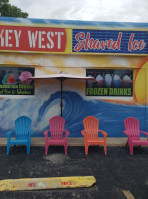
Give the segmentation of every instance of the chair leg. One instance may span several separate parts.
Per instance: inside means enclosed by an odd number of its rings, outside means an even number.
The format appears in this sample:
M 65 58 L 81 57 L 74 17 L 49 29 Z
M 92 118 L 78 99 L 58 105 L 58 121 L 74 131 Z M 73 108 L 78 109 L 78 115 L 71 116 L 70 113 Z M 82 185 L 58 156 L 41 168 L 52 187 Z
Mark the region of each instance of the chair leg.
M 47 156 L 48 152 L 48 145 L 45 145 L 45 153 Z
M 27 155 L 31 154 L 30 153 L 30 145 L 27 145 Z
M 89 145 L 85 144 L 85 155 L 88 155 L 88 146 Z
M 104 147 L 104 152 L 106 156 L 107 154 L 107 147 L 105 142 Z
M 64 147 L 65 151 L 65 155 L 67 155 L 67 144 L 65 144 Z
M 129 147 L 130 149 L 130 154 L 133 155 L 133 144 L 130 143 Z
M 7 144 L 7 155 L 9 155 L 10 148 L 10 144 Z

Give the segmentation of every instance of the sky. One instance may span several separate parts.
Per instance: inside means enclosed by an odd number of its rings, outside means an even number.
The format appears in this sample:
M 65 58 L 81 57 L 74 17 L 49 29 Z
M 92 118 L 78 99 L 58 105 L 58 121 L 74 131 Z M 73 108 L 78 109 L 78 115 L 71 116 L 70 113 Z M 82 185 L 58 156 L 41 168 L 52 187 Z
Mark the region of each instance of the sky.
M 98 21 L 119 22 L 148 22 L 148 0 L 9 0 L 9 4 L 16 6 L 22 10 L 23 12 L 27 12 L 29 14 L 28 18 L 52 19 L 71 20 L 94 21 Z

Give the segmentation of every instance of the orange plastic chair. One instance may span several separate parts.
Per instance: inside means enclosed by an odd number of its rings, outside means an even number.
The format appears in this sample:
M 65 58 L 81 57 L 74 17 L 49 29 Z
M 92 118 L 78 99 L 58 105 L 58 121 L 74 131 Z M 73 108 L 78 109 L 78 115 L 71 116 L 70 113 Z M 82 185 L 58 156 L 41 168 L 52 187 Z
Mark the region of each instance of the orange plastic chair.
M 69 132 L 69 131 L 64 129 L 65 121 L 65 119 L 60 116 L 56 116 L 52 118 L 49 120 L 49 124 L 50 128 L 51 129 L 45 130 L 44 134 L 45 136 L 45 152 L 46 156 L 48 152 L 48 147 L 51 145 L 63 145 L 65 150 L 65 155 L 67 155 L 68 138 Z M 48 139 L 48 132 L 50 132 L 50 139 Z M 65 139 L 64 136 L 64 131 L 65 133 Z
M 143 131 L 140 131 L 139 128 L 139 120 L 135 119 L 137 118 L 131 117 L 129 117 L 124 120 L 125 131 L 124 129 L 123 133 L 128 136 L 128 140 L 127 141 L 126 146 L 129 145 L 130 153 L 132 156 L 133 154 L 133 148 L 135 145 L 139 146 L 144 145 L 148 145 L 148 133 Z M 142 133 L 146 135 L 147 136 L 147 140 L 140 140 L 140 133 Z
M 86 156 L 88 153 L 88 147 L 91 145 L 99 145 L 97 146 L 101 145 L 104 146 L 104 151 L 106 156 L 107 152 L 107 148 L 106 144 L 107 136 L 108 135 L 105 131 L 97 129 L 99 128 L 99 120 L 92 116 L 89 116 L 87 117 L 83 120 L 84 130 L 81 131 L 81 133 L 84 137 L 85 151 Z M 103 140 L 99 139 L 98 132 L 101 132 L 103 135 Z

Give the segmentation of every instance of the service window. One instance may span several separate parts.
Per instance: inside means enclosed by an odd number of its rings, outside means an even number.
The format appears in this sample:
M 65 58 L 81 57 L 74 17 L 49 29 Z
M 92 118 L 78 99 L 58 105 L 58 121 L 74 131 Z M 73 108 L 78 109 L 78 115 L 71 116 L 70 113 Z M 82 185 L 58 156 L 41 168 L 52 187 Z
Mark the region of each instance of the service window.
M 95 81 L 86 81 L 86 96 L 113 96 L 132 97 L 133 95 L 133 70 L 114 69 L 87 69 L 86 72 L 86 76 L 90 77 L 94 77 Z

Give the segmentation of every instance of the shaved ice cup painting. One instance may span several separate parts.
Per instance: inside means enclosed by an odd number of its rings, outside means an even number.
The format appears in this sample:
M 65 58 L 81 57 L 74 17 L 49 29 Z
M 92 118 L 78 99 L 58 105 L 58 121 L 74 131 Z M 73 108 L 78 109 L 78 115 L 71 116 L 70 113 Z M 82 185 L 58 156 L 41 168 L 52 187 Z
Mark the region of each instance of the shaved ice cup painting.
M 15 119 L 23 115 L 30 117 L 32 121 L 31 127 L 34 131 L 34 137 L 44 137 L 43 132 L 49 128 L 49 121 L 53 116 L 60 115 L 61 110 L 60 103 L 60 94 L 59 81 L 56 79 L 29 80 L 30 77 L 51 75 L 63 73 L 92 77 L 96 80 L 87 82 L 80 80 L 66 79 L 63 83 L 63 108 L 62 115 L 65 120 L 65 129 L 70 130 L 70 138 L 78 138 L 82 137 L 81 132 L 83 129 L 83 119 L 90 115 L 99 119 L 99 127 L 108 133 L 108 137 L 117 138 L 126 137 L 123 133 L 124 127 L 124 119 L 128 117 L 136 117 L 140 122 L 140 129 L 144 131 L 148 131 L 148 85 L 148 55 L 148 24 L 126 23 L 89 22 L 77 21 L 30 19 L 6 18 L 0 17 L 0 32 L 1 36 L 0 43 L 1 56 L 0 77 L 0 108 L 1 112 L 0 129 L 0 137 L 6 138 L 6 132 L 13 129 Z
M 6 73 L 2 81 L 2 84 L 16 84 L 17 83 L 15 75 L 11 73 Z
M 28 79 L 31 77 L 32 77 L 32 73 L 28 71 L 23 71 L 19 76 L 19 78 L 22 84 L 30 84 L 31 80 Z

